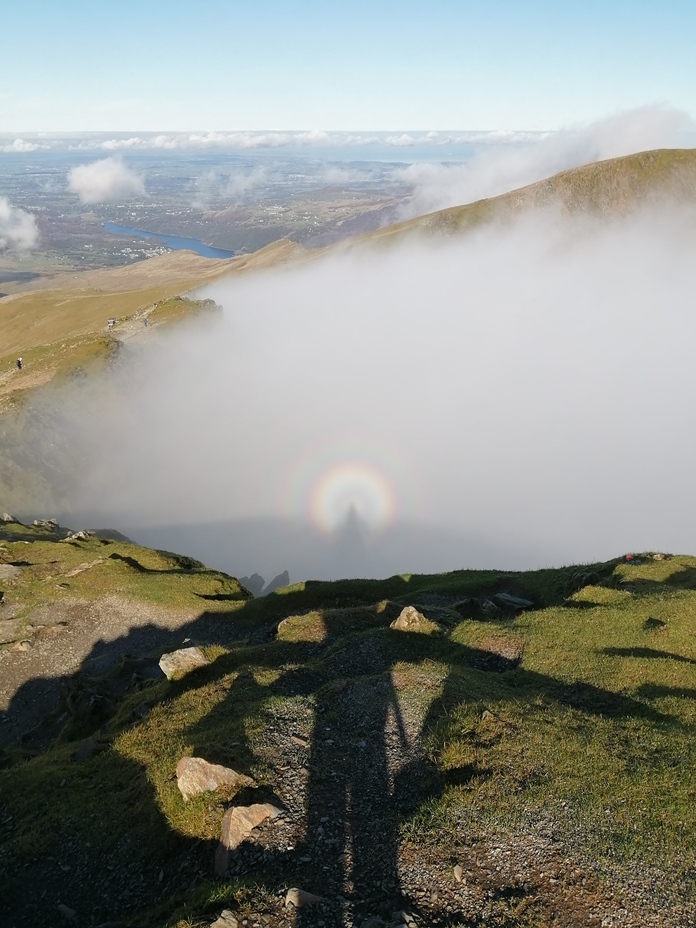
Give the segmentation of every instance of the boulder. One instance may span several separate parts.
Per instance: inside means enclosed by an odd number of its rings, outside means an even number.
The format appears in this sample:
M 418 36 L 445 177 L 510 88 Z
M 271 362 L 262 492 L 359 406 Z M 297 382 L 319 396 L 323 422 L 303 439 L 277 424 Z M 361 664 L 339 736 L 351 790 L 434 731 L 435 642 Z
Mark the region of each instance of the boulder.
M 280 809 L 269 803 L 261 803 L 248 806 L 234 807 L 228 810 L 222 820 L 220 840 L 215 857 L 215 873 L 219 876 L 224 876 L 228 866 L 229 853 L 234 850 L 251 834 L 253 830 L 269 818 L 273 819 L 282 813 Z
M 534 603 L 524 598 L 505 592 L 495 593 L 492 598 L 498 606 L 507 609 L 517 611 L 534 608 Z
M 86 530 L 81 530 L 72 532 L 65 537 L 62 541 L 68 541 L 87 540 L 93 537 L 95 537 L 93 533 Z
M 162 655 L 159 662 L 159 666 L 168 679 L 182 676 L 195 669 L 209 664 L 209 662 L 199 647 L 194 646 L 180 649 Z
M 9 643 L 25 639 L 27 636 L 26 632 L 34 631 L 32 627 L 24 625 L 17 619 L 9 620 L 0 621 L 0 644 Z
M 12 515 L 6 512 L 4 512 L 1 516 L 0 521 L 6 523 L 23 524 L 17 519 Z
M 293 906 L 299 908 L 309 905 L 321 903 L 327 901 L 322 897 L 298 888 L 290 888 L 286 895 L 285 903 L 286 907 Z
M 16 580 L 19 576 L 21 572 L 20 567 L 10 564 L 0 563 L 0 581 L 9 582 Z
M 219 765 L 209 763 L 202 758 L 194 757 L 183 757 L 177 764 L 176 773 L 178 786 L 185 802 L 202 792 L 213 791 L 222 786 L 236 787 L 255 786 L 254 780 L 229 768 Z
M 219 917 L 211 924 L 210 928 L 238 928 L 238 921 L 231 910 L 227 909 L 222 911 Z
M 413 606 L 406 606 L 401 612 L 397 618 L 391 623 L 390 628 L 397 630 L 408 631 L 418 631 L 426 621 L 425 617 Z

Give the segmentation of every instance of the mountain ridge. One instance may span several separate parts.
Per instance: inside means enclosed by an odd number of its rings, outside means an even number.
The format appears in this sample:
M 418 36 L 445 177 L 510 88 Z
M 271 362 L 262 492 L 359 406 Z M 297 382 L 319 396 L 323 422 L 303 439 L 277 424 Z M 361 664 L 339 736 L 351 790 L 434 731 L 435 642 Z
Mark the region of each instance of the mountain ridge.
M 581 213 L 598 217 L 614 217 L 627 214 L 642 206 L 653 205 L 678 198 L 682 201 L 696 203 L 696 149 L 657 149 L 591 163 L 559 172 L 549 177 L 496 196 L 479 199 L 469 203 L 438 210 L 367 233 L 337 247 L 381 241 L 392 238 L 399 239 L 414 232 L 455 234 L 467 231 L 487 222 L 512 218 L 527 210 L 560 208 L 570 215 Z

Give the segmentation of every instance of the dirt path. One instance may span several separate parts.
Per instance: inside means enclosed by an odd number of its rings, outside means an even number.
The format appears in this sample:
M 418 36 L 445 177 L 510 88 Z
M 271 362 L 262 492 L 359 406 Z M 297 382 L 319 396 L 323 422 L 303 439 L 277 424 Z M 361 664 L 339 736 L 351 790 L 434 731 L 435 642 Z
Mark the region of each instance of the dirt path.
M 24 651 L 17 646 L 0 650 L 0 747 L 7 746 L 38 723 L 57 704 L 62 680 L 79 670 L 87 659 L 90 674 L 101 673 L 127 653 L 145 654 L 160 646 L 164 648 L 178 644 L 181 638 L 177 631 L 198 617 L 190 612 L 175 612 L 117 596 L 108 596 L 98 601 L 72 600 L 40 607 L 30 615 L 28 621 L 36 630 L 32 649 Z

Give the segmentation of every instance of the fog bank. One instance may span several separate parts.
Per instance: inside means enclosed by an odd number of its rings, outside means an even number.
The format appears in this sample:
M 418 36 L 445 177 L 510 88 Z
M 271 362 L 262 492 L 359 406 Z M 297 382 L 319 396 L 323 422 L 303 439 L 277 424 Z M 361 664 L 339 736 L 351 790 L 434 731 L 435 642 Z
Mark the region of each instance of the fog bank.
M 225 306 L 223 317 L 150 334 L 126 349 L 126 358 L 108 384 L 63 396 L 63 413 L 79 462 L 64 520 L 114 526 L 138 540 L 200 556 L 238 575 L 259 571 L 267 578 L 288 567 L 292 578 L 381 575 L 472 566 L 529 567 L 608 558 L 628 550 L 696 551 L 692 484 L 696 444 L 690 416 L 696 381 L 693 359 L 696 225 L 692 213 L 666 210 L 601 225 L 544 216 L 442 243 L 415 241 L 390 250 L 345 252 L 293 268 L 222 280 L 200 292 Z
M 440 209 L 499 195 L 538 181 L 570 168 L 653 149 L 682 147 L 693 144 L 696 127 L 692 118 L 685 112 L 667 106 L 651 105 L 616 113 L 588 125 L 571 127 L 539 137 L 517 140 L 481 151 L 464 164 L 428 163 L 415 163 L 395 172 L 398 179 L 413 185 L 413 196 L 400 207 L 401 218 L 410 218 Z

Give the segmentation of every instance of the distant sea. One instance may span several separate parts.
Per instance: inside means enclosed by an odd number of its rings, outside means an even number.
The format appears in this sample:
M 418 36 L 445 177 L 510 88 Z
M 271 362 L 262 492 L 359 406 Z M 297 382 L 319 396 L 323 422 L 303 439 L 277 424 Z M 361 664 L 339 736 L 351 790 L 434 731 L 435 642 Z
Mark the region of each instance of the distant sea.
M 174 235 L 160 234 L 107 222 L 103 226 L 106 231 L 112 234 L 159 242 L 175 250 L 189 250 L 208 258 L 228 258 L 234 256 L 234 251 L 209 246 L 198 240 Z

